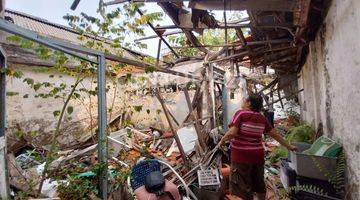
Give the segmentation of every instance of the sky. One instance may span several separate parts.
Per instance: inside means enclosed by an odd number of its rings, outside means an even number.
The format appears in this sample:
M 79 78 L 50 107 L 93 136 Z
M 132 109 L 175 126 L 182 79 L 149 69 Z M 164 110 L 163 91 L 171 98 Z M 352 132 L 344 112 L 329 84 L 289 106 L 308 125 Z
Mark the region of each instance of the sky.
M 78 15 L 82 12 L 92 16 L 96 16 L 99 0 L 81 0 L 78 6 L 74 12 L 70 8 L 74 0 L 6 0 L 6 8 L 9 9 L 22 12 L 28 14 L 41 18 L 45 19 L 51 22 L 60 24 L 68 26 L 67 21 L 63 19 L 63 16 L 67 14 L 74 15 Z M 143 43 L 147 44 L 147 49 L 140 50 L 141 52 L 151 56 L 156 57 L 158 45 L 158 38 L 143 41 Z M 163 12 L 161 8 L 155 3 L 146 3 L 145 7 L 141 8 L 152 12 Z M 164 14 L 163 20 L 153 25 L 173 25 L 173 23 L 169 17 Z M 223 15 L 222 11 L 213 11 L 214 15 L 217 20 L 223 20 Z M 148 26 L 145 30 L 145 36 L 155 35 L 154 31 Z M 127 41 L 132 41 L 137 38 L 133 36 L 128 36 Z M 164 44 L 162 46 L 162 52 L 167 52 L 168 50 Z M 109 7 L 109 9 L 117 7 L 114 5 Z M 229 13 L 227 19 L 231 18 L 231 13 Z M 175 29 L 168 31 L 170 32 L 177 30 Z M 112 0 L 105 0 L 106 3 Z M 185 7 L 187 4 L 185 1 Z
M 83 12 L 89 15 L 93 16 L 97 14 L 96 11 L 98 7 L 98 0 L 81 0 L 75 12 L 70 9 L 73 0 L 7 0 L 5 5 L 7 9 L 18 11 L 48 20 L 48 21 L 68 26 L 67 21 L 62 18 L 68 13 L 72 15 L 77 15 Z M 158 44 L 158 39 L 151 39 L 143 42 L 147 44 L 147 49 L 142 51 L 143 53 L 156 57 L 156 55 Z M 147 3 L 144 9 L 148 10 L 152 12 L 159 12 L 163 10 L 154 3 Z M 170 18 L 165 15 L 163 21 L 156 24 L 165 25 L 169 25 L 173 24 Z M 145 34 L 148 36 L 156 34 L 149 27 L 145 29 Z M 136 38 L 130 38 L 131 41 Z M 113 7 L 117 5 L 111 6 Z

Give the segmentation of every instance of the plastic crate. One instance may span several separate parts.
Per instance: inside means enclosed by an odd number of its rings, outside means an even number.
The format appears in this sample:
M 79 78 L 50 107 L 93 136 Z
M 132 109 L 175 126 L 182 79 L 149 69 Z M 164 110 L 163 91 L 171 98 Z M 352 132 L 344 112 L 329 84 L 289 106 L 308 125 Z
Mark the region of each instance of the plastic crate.
M 294 194 L 291 198 L 293 200 L 341 200 L 341 199 L 333 197 L 321 195 L 313 193 L 306 191 L 298 191 L 298 192 Z
M 339 197 L 336 193 L 336 191 L 332 184 L 330 182 L 321 180 L 315 179 L 299 176 L 297 176 L 296 179 L 296 185 L 310 185 L 323 189 L 324 193 L 327 193 L 328 196 L 335 197 Z
M 212 170 L 198 170 L 197 172 L 198 178 L 198 182 L 200 187 L 209 186 L 220 186 L 220 184 L 219 171 L 216 169 Z
M 296 171 L 297 175 L 305 177 L 323 180 L 328 180 L 328 178 L 325 174 L 328 172 L 332 172 L 336 169 L 337 158 L 320 156 L 309 155 L 301 153 L 305 150 L 310 148 L 311 146 L 310 144 L 302 143 L 293 143 L 293 145 L 297 146 L 299 150 L 299 152 L 290 152 L 290 167 Z
M 219 189 L 216 191 L 208 189 L 201 188 L 195 185 L 191 185 L 190 187 L 192 191 L 193 191 L 195 195 L 198 199 L 199 200 L 222 200 L 224 195 L 221 189 Z

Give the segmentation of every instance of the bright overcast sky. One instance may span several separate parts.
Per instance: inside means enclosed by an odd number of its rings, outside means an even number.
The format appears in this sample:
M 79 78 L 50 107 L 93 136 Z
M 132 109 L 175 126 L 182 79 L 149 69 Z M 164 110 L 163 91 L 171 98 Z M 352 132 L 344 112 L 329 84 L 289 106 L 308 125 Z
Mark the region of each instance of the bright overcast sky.
M 73 0 L 6 0 L 6 8 L 13 10 L 18 11 L 48 20 L 48 21 L 68 26 L 66 19 L 64 21 L 63 16 L 67 14 L 79 14 L 83 12 L 90 15 L 96 15 L 96 11 L 98 7 L 98 0 L 82 0 L 75 11 L 72 11 L 70 8 Z M 158 39 L 152 39 L 146 41 L 148 48 L 145 53 L 156 57 Z M 145 9 L 152 12 L 161 12 L 162 10 L 160 7 L 153 3 L 147 3 Z M 163 25 L 168 25 L 172 24 L 171 20 L 166 16 L 160 24 Z M 146 28 L 145 32 L 147 36 L 156 34 L 149 28 Z
M 98 7 L 99 0 L 81 0 L 80 3 L 75 11 L 72 11 L 70 8 L 74 0 L 6 0 L 6 7 L 9 9 L 22 12 L 28 14 L 41 18 L 45 19 L 51 22 L 60 24 L 68 26 L 67 21 L 62 18 L 68 13 L 72 15 L 78 15 L 83 12 L 89 15 L 95 16 L 97 14 L 96 11 Z M 152 56 L 156 57 L 157 50 L 158 44 L 158 39 L 151 39 L 143 42 L 147 44 L 147 50 L 142 50 L 142 52 Z M 145 9 L 150 12 L 162 12 L 162 9 L 155 3 L 146 3 L 146 6 L 142 9 Z M 171 25 L 173 24 L 170 18 L 166 15 L 164 15 L 163 21 L 162 21 L 153 25 L 161 24 L 159 25 Z M 145 31 L 146 36 L 154 35 L 155 34 L 151 28 L 147 27 Z M 213 12 L 218 20 L 222 20 L 222 12 L 217 11 Z M 137 38 L 127 38 L 127 40 L 132 41 Z M 109 8 L 117 6 L 115 4 Z M 161 48 L 166 48 L 164 44 Z M 228 14 L 228 19 L 230 15 L 232 14 Z M 104 2 L 111 1 L 107 0 Z

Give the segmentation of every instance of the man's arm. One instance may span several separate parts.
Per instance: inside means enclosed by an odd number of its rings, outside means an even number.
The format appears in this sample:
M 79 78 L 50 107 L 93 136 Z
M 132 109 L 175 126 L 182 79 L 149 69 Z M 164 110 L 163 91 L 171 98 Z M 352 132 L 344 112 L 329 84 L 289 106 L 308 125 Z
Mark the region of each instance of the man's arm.
M 277 133 L 275 129 L 273 129 L 267 134 L 271 137 L 277 141 L 282 145 L 286 147 L 288 150 L 293 151 L 297 151 L 297 147 L 294 146 L 289 144 L 279 133 Z
M 223 137 L 219 143 L 220 146 L 222 146 L 228 141 L 235 137 L 238 132 L 239 128 L 238 130 L 238 127 L 234 126 L 231 126 L 229 130 L 227 132 Z

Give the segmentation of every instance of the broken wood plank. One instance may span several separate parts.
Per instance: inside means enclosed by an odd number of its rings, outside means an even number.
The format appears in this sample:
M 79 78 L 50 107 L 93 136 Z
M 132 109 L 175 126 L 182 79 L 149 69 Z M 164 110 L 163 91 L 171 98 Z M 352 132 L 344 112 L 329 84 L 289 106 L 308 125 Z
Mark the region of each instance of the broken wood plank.
M 160 103 L 162 107 L 167 120 L 170 128 L 174 136 L 175 142 L 176 140 L 177 146 L 178 148 L 182 158 L 186 166 L 190 166 L 188 162 L 188 160 L 183 148 L 180 140 L 177 134 L 175 129 L 174 128 L 170 118 L 170 113 L 169 115 L 168 110 L 162 97 L 158 88 L 155 88 L 155 94 Z
M 189 113 L 193 116 L 195 129 L 198 137 L 199 146 L 200 154 L 203 154 L 205 149 L 207 149 L 206 142 L 206 141 L 202 134 L 202 131 L 201 131 L 197 116 L 194 114 L 191 102 L 189 93 L 187 88 L 186 86 L 183 90 L 188 107 L 189 111 Z
M 280 101 L 285 98 L 294 97 L 292 96 L 296 95 L 301 92 L 305 90 L 303 89 L 301 89 L 297 91 L 293 93 L 292 93 L 289 95 L 282 97 L 278 97 L 280 98 L 268 104 L 271 105 Z

